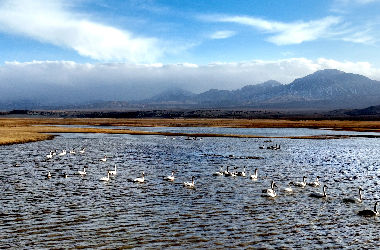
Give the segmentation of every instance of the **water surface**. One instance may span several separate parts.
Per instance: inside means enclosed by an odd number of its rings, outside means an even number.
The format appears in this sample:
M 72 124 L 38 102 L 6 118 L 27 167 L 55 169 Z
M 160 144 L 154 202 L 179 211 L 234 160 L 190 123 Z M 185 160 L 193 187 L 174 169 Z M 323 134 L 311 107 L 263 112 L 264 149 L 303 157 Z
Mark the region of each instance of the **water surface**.
M 61 134 L 55 140 L 0 147 L 1 161 L 0 183 L 1 197 L 0 218 L 0 246 L 4 249 L 96 248 L 100 249 L 125 248 L 167 249 L 278 248 L 290 249 L 299 248 L 378 248 L 380 244 L 378 235 L 379 218 L 364 218 L 357 215 L 358 210 L 370 208 L 379 197 L 380 157 L 379 138 L 358 138 L 327 140 L 264 139 L 244 138 L 204 138 L 196 140 L 188 140 L 184 137 L 147 136 L 96 134 Z M 322 188 L 294 188 L 294 193 L 286 194 L 281 191 L 291 181 L 299 181 L 306 175 L 309 181 L 314 181 L 319 174 L 322 183 L 327 185 L 328 199 L 317 199 L 309 197 L 310 192 L 321 192 Z M 219 133 L 255 133 L 289 135 L 309 133 L 331 133 L 322 130 L 286 129 L 243 129 L 214 128 L 209 130 Z M 256 182 L 247 177 L 216 177 L 211 175 L 227 165 L 240 171 L 246 166 L 248 175 L 253 174 L 255 168 L 259 169 L 259 178 Z M 363 187 L 365 201 L 361 204 L 346 204 L 342 202 L 342 197 L 357 196 L 358 185 Z M 273 179 L 280 189 L 276 198 L 261 197 L 261 190 L 269 187 Z M 78 153 L 46 158 L 50 150 L 72 150 L 75 148 Z M 108 182 L 98 181 L 117 164 L 119 173 Z M 167 128 L 171 131 L 205 132 L 205 128 Z M 183 188 L 183 182 L 189 181 L 195 175 L 195 189 Z M 129 181 L 140 176 L 145 171 L 146 181 L 143 185 Z M 172 183 L 162 179 L 174 170 L 177 179 Z M 270 146 L 275 144 L 282 145 L 280 150 L 258 149 L 261 145 Z M 88 173 L 84 178 L 76 174 L 86 166 Z M 83 155 L 77 151 L 83 147 L 87 148 Z M 107 162 L 99 161 L 105 155 L 109 156 Z M 53 174 L 51 179 L 45 177 L 49 170 Z M 69 177 L 63 179 L 63 173 L 67 173 Z

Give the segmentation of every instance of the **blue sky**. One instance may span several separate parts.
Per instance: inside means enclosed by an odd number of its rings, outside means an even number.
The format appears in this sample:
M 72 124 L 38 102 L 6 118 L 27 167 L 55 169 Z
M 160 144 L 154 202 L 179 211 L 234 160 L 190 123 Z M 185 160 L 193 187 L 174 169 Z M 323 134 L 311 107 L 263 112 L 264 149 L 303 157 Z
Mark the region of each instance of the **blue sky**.
M 237 0 L 233 1 L 215 0 L 172 1 L 142 0 L 0 0 L 0 84 L 8 84 L 7 88 L 11 94 L 3 94 L 0 98 L 45 98 L 40 92 L 44 87 L 65 89 L 58 98 L 72 100 L 81 96 L 64 97 L 64 93 L 78 92 L 83 94 L 86 89 L 92 89 L 85 99 L 126 100 L 144 98 L 171 87 L 178 87 L 198 93 L 212 88 L 225 89 L 237 89 L 249 84 L 256 84 L 273 79 L 285 84 L 321 69 L 336 68 L 347 72 L 361 74 L 380 81 L 380 0 L 332 0 L 328 1 L 272 0 Z M 25 93 L 17 93 L 12 85 L 26 88 Z M 46 95 L 52 96 L 46 89 Z M 104 94 L 104 89 L 110 90 Z

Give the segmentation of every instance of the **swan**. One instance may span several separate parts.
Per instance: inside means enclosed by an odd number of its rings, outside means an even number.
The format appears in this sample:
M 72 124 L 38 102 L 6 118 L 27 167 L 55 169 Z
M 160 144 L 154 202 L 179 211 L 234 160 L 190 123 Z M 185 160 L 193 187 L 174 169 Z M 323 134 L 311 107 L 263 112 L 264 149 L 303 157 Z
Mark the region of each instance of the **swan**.
M 107 174 L 107 176 L 100 178 L 100 181 L 109 181 L 110 179 L 109 175 L 110 177 L 110 171 L 108 171 Z
M 343 202 L 350 203 L 361 203 L 363 201 L 363 197 L 362 196 L 361 191 L 365 191 L 360 187 L 358 188 L 359 190 L 359 198 L 351 197 L 345 198 L 344 197 Z
M 72 150 L 68 153 L 73 154 L 77 154 L 75 152 L 75 148 L 72 149 L 74 150 Z
M 107 158 L 107 155 L 105 155 L 105 157 L 101 159 L 101 161 L 106 162 Z
M 274 181 L 272 181 L 271 186 L 271 188 L 269 189 L 263 190 L 262 193 L 265 193 L 261 196 L 266 197 L 276 197 L 277 195 L 274 188 L 277 187 L 277 186 Z
M 224 170 L 224 174 L 225 176 L 229 174 L 229 166 L 227 166 L 225 172 Z
M 317 187 L 321 185 L 319 181 L 319 178 L 321 177 L 317 176 L 316 179 L 316 181 L 314 182 L 308 183 L 306 184 L 313 187 Z
M 223 170 L 222 172 L 223 166 L 221 166 L 220 171 L 221 172 L 217 172 L 213 173 L 213 176 L 223 176 L 224 174 Z
M 184 185 L 185 187 L 194 188 L 195 185 L 194 180 L 194 178 L 196 177 L 192 176 L 192 182 L 184 182 Z
M 57 155 L 62 156 L 66 155 L 66 150 L 62 150 L 62 152 Z
M 326 190 L 327 186 L 325 184 L 323 187 L 323 193 L 318 193 L 320 192 L 314 193 L 312 193 L 308 196 L 311 197 L 319 198 L 323 198 L 327 197 Z
M 164 178 L 166 180 L 170 181 L 174 181 L 175 179 L 174 175 L 174 171 L 173 170 L 171 175 Z
M 50 171 L 49 171 L 46 177 L 49 178 L 51 178 L 51 174 Z
M 256 167 L 255 172 L 255 174 L 253 174 L 249 177 L 252 178 L 250 179 L 257 180 L 258 176 L 258 170 Z
M 271 184 L 271 188 L 270 189 L 266 189 L 262 190 L 262 193 L 272 192 L 274 189 L 274 187 L 278 187 L 277 186 L 273 180 L 272 180 Z
M 236 177 L 237 173 L 236 174 L 236 169 L 238 168 L 234 167 L 234 171 L 233 172 L 229 172 L 226 174 L 225 175 L 225 176 L 229 176 Z
M 379 214 L 379 212 L 377 210 L 377 206 L 379 203 L 377 200 L 374 206 L 374 210 L 362 210 L 358 212 L 358 215 L 370 217 L 371 216 L 378 216 Z
M 293 182 L 293 185 L 304 188 L 306 185 L 306 181 L 305 181 L 307 177 L 305 176 L 303 176 L 303 181 L 301 182 Z
M 293 182 L 289 182 L 288 185 L 288 187 L 286 188 L 284 188 L 284 192 L 289 192 L 287 193 L 293 192 L 293 190 L 291 186 L 292 183 L 293 185 Z
M 78 174 L 81 175 L 86 175 L 87 173 L 85 168 L 84 166 L 83 171 L 80 171 L 79 169 Z
M 237 176 L 241 176 L 245 177 L 246 175 L 246 170 L 245 172 L 246 166 L 244 166 L 244 168 L 243 172 L 237 172 Z
M 46 157 L 50 159 L 51 158 L 53 157 L 53 151 L 50 151 L 50 152 Z
M 117 175 L 117 167 L 115 164 L 115 169 L 113 170 L 107 171 L 112 175 Z
M 85 154 L 85 147 L 83 147 L 82 150 L 78 151 L 83 154 L 84 152 Z
M 133 180 L 133 182 L 137 182 L 142 183 L 144 182 L 144 172 L 142 172 L 142 177 L 141 178 L 137 178 Z

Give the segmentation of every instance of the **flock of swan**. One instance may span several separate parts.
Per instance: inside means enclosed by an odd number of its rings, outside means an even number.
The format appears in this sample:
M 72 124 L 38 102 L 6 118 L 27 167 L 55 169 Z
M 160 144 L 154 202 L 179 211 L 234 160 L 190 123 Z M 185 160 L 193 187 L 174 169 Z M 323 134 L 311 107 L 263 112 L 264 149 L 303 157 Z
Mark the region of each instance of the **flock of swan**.
M 301 188 L 305 188 L 306 186 L 317 187 L 322 186 L 319 180 L 320 176 L 317 176 L 315 181 L 307 183 L 306 181 L 307 177 L 303 176 L 302 182 L 289 182 L 287 187 L 283 189 L 284 192 L 289 193 L 293 192 L 291 185 Z M 246 171 L 246 166 L 242 172 L 237 172 L 235 167 L 233 172 L 229 172 L 229 165 L 224 172 L 223 169 L 223 165 L 219 171 L 214 173 L 213 176 L 233 176 L 231 177 L 239 176 L 243 176 L 243 177 L 247 176 Z M 274 181 L 271 182 L 271 187 L 267 189 L 262 190 L 262 196 L 265 197 L 273 198 L 277 196 L 276 189 L 274 188 L 278 187 Z M 379 202 L 375 202 L 374 209 L 372 210 L 368 209 L 359 211 L 357 215 L 366 216 L 378 216 L 379 212 L 377 209 Z M 359 203 L 363 202 L 362 191 L 365 191 L 360 187 L 358 187 L 359 193 L 358 197 L 348 197 L 343 199 L 343 202 L 348 203 Z M 313 192 L 309 194 L 310 197 L 317 198 L 327 198 L 327 192 L 326 194 L 327 185 L 323 185 L 322 192 Z M 258 169 L 256 168 L 254 174 L 250 175 L 251 180 L 258 180 Z
M 306 186 L 317 187 L 321 186 L 321 183 L 319 181 L 319 175 L 314 182 L 307 183 L 306 181 L 307 177 L 304 175 L 302 181 L 289 182 L 287 187 L 283 189 L 284 192 L 289 193 L 293 192 L 292 186 L 301 188 L 305 188 Z M 229 166 L 227 166 L 225 171 L 223 171 L 223 166 L 221 166 L 220 171 L 213 173 L 213 176 L 217 176 L 234 177 L 238 176 L 247 177 L 246 168 L 244 165 L 243 171 L 239 172 L 237 171 L 237 167 L 234 167 L 233 171 L 229 171 Z M 265 197 L 274 198 L 277 196 L 276 189 L 278 187 L 273 180 L 270 188 L 262 190 L 262 196 Z M 379 202 L 375 202 L 374 209 L 372 210 L 368 209 L 359 211 L 357 215 L 366 216 L 378 216 L 379 212 L 377 209 Z M 362 191 L 365 191 L 360 187 L 358 187 L 359 193 L 358 197 L 348 197 L 343 199 L 343 202 L 348 203 L 359 203 L 363 202 Z M 323 185 L 322 192 L 314 192 L 309 194 L 310 197 L 319 198 L 327 198 L 327 192 L 326 194 L 327 185 Z M 108 170 L 107 175 L 99 179 L 101 181 L 109 181 L 111 176 L 117 175 L 117 166 L 115 165 L 113 170 Z M 49 160 L 55 155 L 62 156 L 66 155 L 66 150 L 62 150 L 59 154 L 57 151 L 52 151 L 46 156 Z M 195 188 L 195 178 L 193 175 L 191 182 L 184 182 L 182 186 L 189 188 Z M 145 183 L 144 173 L 143 171 L 141 177 L 136 178 L 131 180 L 132 182 L 139 183 Z M 249 175 L 250 179 L 254 180 L 258 180 L 258 169 L 256 168 L 253 174 Z M 169 176 L 164 177 L 164 180 L 171 181 L 175 180 L 174 174 L 174 170 Z M 81 176 L 87 175 L 86 168 L 84 166 L 83 171 L 78 169 L 77 174 Z M 107 160 L 107 154 L 99 161 L 106 162 Z M 52 178 L 50 170 L 46 176 L 48 178 Z M 83 148 L 79 151 L 82 155 L 85 151 L 85 148 Z M 71 154 L 76 154 L 75 149 L 70 151 Z M 67 178 L 68 176 L 65 172 L 63 177 Z M 277 145 L 273 148 L 279 148 Z

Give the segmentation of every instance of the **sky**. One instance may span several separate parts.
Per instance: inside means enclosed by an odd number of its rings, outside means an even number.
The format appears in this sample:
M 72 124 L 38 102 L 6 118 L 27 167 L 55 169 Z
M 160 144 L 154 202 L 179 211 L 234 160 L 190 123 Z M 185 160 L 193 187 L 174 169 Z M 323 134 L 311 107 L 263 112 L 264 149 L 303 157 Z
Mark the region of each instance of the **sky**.
M 128 101 L 147 98 L 173 87 L 199 93 L 212 89 L 233 90 L 274 79 L 284 84 L 322 69 L 338 69 L 346 72 L 364 75 L 374 80 L 380 79 L 380 0 L 234 0 L 79 0 L 0 0 L 0 83 L 2 87 L 0 101 L 19 100 L 48 100 L 52 102 L 82 102 L 99 100 Z

